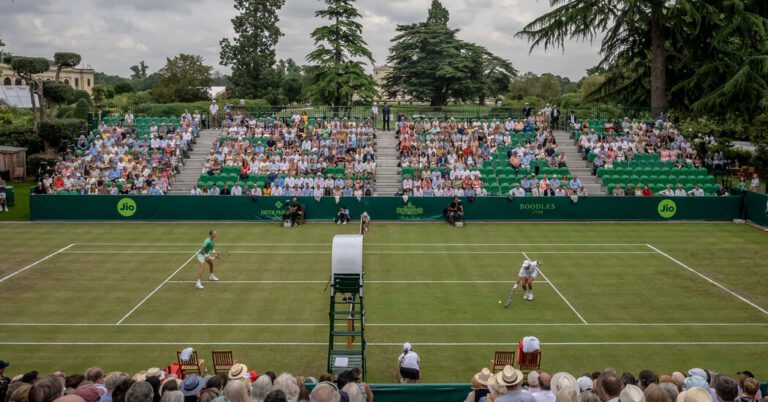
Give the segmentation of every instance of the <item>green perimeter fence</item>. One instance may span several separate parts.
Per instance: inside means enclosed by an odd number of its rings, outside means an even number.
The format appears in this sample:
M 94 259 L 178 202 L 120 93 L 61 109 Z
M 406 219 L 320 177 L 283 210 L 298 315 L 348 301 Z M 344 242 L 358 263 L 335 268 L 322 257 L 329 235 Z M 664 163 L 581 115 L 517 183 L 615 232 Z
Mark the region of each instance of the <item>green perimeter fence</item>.
M 615 220 L 638 221 L 696 220 L 727 221 L 743 217 L 745 210 L 758 210 L 760 206 L 745 207 L 745 196 L 717 197 L 629 197 L 591 196 L 574 200 L 568 197 L 522 197 L 518 198 L 492 197 L 463 200 L 466 221 L 596 221 Z M 234 196 L 207 197 L 199 196 L 96 196 L 66 195 L 33 195 L 30 200 L 30 215 L 32 220 L 221 221 L 281 221 L 289 197 L 262 197 Z M 452 200 L 446 197 L 432 198 L 372 197 L 358 199 L 353 197 L 345 198 L 323 197 L 318 200 L 310 197 L 299 197 L 298 202 L 305 206 L 307 221 L 331 221 L 342 206 L 349 208 L 352 218 L 357 219 L 364 210 L 376 221 L 439 221 L 443 219 L 443 211 Z M 746 198 L 757 204 L 762 204 L 764 220 L 766 203 L 759 195 Z

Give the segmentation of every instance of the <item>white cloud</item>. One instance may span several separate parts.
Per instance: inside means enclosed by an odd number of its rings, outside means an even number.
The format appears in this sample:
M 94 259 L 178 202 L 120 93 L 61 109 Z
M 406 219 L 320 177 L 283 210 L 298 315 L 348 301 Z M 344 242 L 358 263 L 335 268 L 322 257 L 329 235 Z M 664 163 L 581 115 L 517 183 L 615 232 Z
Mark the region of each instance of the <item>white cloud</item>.
M 153 72 L 164 65 L 165 59 L 183 53 L 199 54 L 215 69 L 226 72 L 226 68 L 219 66 L 219 41 L 224 37 L 233 37 L 230 19 L 236 14 L 231 1 L 211 0 L 71 0 L 64 2 L 53 0 L 18 0 L 13 2 L 0 0 L 0 37 L 7 43 L 6 50 L 17 54 L 50 57 L 55 51 L 79 51 L 85 62 L 99 71 L 127 76 L 130 66 L 143 59 Z M 587 43 L 566 43 L 566 51 L 535 49 L 530 55 L 527 41 L 513 36 L 520 28 L 549 9 L 549 0 L 443 0 L 451 15 L 450 27 L 460 29 L 460 38 L 483 45 L 493 52 L 512 61 L 520 72 L 532 71 L 537 73 L 550 72 L 576 79 L 584 75 L 584 70 L 598 63 L 598 46 Z M 357 0 L 364 29 L 363 36 L 369 45 L 377 64 L 385 63 L 396 25 L 425 21 L 430 0 Z M 292 58 L 299 63 L 305 63 L 305 57 L 313 48 L 310 32 L 324 22 L 314 17 L 314 12 L 324 4 L 317 0 L 288 0 L 279 14 L 279 25 L 284 34 L 277 47 L 277 58 Z

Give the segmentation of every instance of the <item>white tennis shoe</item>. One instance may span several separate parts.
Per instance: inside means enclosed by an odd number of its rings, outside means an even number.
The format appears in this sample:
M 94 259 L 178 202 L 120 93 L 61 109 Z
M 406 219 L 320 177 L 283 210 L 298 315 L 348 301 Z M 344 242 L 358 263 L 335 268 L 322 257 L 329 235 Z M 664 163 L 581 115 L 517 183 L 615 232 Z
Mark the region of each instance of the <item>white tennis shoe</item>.
M 198 289 L 202 289 L 205 287 L 202 284 L 200 280 L 198 280 L 195 285 L 195 288 Z
M 213 281 L 217 281 L 219 280 L 212 272 L 209 276 L 209 280 Z

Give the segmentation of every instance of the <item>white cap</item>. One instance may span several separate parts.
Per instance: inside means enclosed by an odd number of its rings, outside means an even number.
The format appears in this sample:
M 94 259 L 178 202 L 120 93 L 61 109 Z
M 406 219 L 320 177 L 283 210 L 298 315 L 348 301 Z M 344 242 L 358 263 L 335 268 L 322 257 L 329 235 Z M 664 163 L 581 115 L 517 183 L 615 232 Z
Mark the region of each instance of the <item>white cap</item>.
M 524 268 L 525 267 L 529 267 L 531 265 L 531 261 L 527 260 L 523 263 Z
M 403 350 L 410 351 L 412 350 L 412 345 L 410 343 L 406 342 L 403 346 Z

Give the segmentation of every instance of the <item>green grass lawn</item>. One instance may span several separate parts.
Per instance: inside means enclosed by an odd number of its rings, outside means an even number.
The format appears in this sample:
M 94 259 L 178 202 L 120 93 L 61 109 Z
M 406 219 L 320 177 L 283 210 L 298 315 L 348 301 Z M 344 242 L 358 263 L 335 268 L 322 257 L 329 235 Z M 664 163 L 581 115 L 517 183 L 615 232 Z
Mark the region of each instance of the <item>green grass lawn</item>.
M 495 350 L 513 349 L 523 336 L 534 335 L 542 341 L 542 369 L 550 371 L 590 372 L 608 367 L 636 372 L 647 367 L 662 372 L 700 367 L 731 375 L 748 368 L 760 378 L 768 375 L 768 337 L 768 275 L 768 234 L 748 226 L 731 224 L 584 224 L 470 224 L 459 230 L 440 224 L 375 224 L 364 243 L 366 325 L 369 382 L 390 382 L 401 343 L 408 341 L 421 354 L 424 382 L 464 382 L 488 363 Z M 0 226 L 4 247 L 0 267 L 0 291 L 3 295 L 4 318 L 0 319 L 0 357 L 11 362 L 10 375 L 33 369 L 79 371 L 93 365 L 131 372 L 171 363 L 179 349 L 192 345 L 209 362 L 211 349 L 232 349 L 236 358 L 259 372 L 269 370 L 316 376 L 326 370 L 329 294 L 322 292 L 330 272 L 330 244 L 335 234 L 354 233 L 358 227 L 317 224 L 287 230 L 275 224 L 77 224 L 8 223 Z M 193 288 L 198 263 L 191 256 L 212 226 L 218 230 L 217 249 L 231 251 L 231 258 L 218 264 L 219 283 L 206 282 L 204 291 Z M 543 261 L 533 301 L 523 301 L 521 291 L 507 310 L 497 302 L 506 298 L 524 255 Z

